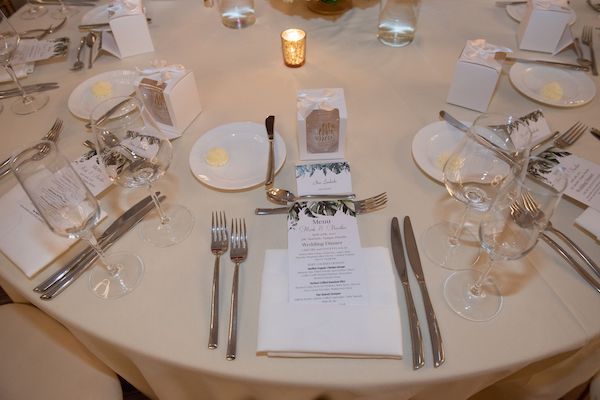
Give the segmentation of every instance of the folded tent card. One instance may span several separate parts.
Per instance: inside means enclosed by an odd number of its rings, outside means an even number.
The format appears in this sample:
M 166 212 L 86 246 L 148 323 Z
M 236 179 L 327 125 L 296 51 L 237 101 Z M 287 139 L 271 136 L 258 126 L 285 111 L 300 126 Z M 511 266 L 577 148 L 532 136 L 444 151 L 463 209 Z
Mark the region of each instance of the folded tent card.
M 556 54 L 572 44 L 573 40 L 569 24 L 572 17 L 572 11 L 569 6 L 568 0 L 528 0 L 527 5 L 527 9 L 523 18 L 520 23 L 517 33 L 517 40 L 520 49 Z
M 127 57 L 154 51 L 154 48 L 143 6 L 142 0 L 113 0 L 108 7 L 108 19 L 110 27 L 110 31 L 103 31 L 101 41 L 102 45 L 102 49 L 120 58 Z

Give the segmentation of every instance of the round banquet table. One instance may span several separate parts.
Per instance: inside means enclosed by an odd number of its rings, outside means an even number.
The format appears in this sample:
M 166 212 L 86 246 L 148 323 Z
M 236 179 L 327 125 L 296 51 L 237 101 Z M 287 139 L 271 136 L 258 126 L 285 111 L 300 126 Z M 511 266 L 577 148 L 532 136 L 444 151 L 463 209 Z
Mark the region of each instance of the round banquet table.
M 270 290 L 260 286 L 265 250 L 287 248 L 285 216 L 254 216 L 254 207 L 271 207 L 261 186 L 239 191 L 220 191 L 200 183 L 190 172 L 188 157 L 191 146 L 207 131 L 222 124 L 239 121 L 261 122 L 272 113 L 287 149 L 287 160 L 274 181 L 277 187 L 295 188 L 294 165 L 299 161 L 296 134 L 296 91 L 302 88 L 344 88 L 348 114 L 346 158 L 352 167 L 353 188 L 360 198 L 387 191 L 389 202 L 383 210 L 358 217 L 362 246 L 389 246 L 389 224 L 392 217 L 410 215 L 418 238 L 433 223 L 447 218 L 459 208 L 442 185 L 423 174 L 411 156 L 411 139 L 423 126 L 438 120 L 438 110 L 445 109 L 462 120 L 473 120 L 479 113 L 445 103 L 456 61 L 467 39 L 483 38 L 496 45 L 517 49 L 515 34 L 518 24 L 490 0 L 421 0 L 416 41 L 404 48 L 386 47 L 376 40 L 378 1 L 354 0 L 354 8 L 336 19 L 308 13 L 300 0 L 291 6 L 280 0 L 256 0 L 257 24 L 239 31 L 223 27 L 216 8 L 205 8 L 200 0 L 146 1 L 152 21 L 149 27 L 156 51 L 120 60 L 107 54 L 99 58 L 92 69 L 69 71 L 80 36 L 77 26 L 85 9 L 51 37 L 70 36 L 72 47 L 68 59 L 40 63 L 24 83 L 59 81 L 60 89 L 48 92 L 51 101 L 43 110 L 28 116 L 14 116 L 7 107 L 0 115 L 0 158 L 8 157 L 15 148 L 39 138 L 58 116 L 66 122 L 58 147 L 72 159 L 85 152 L 81 142 L 90 136 L 82 121 L 70 113 L 66 104 L 72 90 L 82 81 L 102 72 L 148 66 L 154 59 L 183 65 L 194 72 L 203 110 L 181 137 L 173 141 L 175 156 L 168 172 L 155 186 L 172 201 L 186 205 L 194 213 L 195 227 L 185 242 L 168 248 L 155 248 L 143 242 L 133 231 L 114 244 L 113 249 L 129 249 L 142 257 L 146 267 L 142 283 L 133 293 L 114 301 L 101 301 L 90 292 L 85 275 L 53 301 L 41 301 L 31 289 L 83 248 L 82 242 L 72 247 L 30 280 L 6 256 L 0 255 L 0 284 L 18 301 L 31 302 L 69 328 L 95 355 L 150 397 L 165 399 L 341 399 L 466 398 L 483 390 L 481 397 L 556 398 L 600 371 L 600 296 L 546 245 L 541 242 L 522 260 L 504 264 L 493 272 L 505 297 L 502 312 L 493 320 L 482 323 L 468 322 L 452 312 L 443 299 L 442 286 L 450 272 L 431 263 L 421 250 L 426 279 L 443 336 L 447 361 L 439 368 L 432 368 L 426 325 L 424 329 L 426 367 L 413 372 L 404 296 L 397 281 L 403 331 L 404 360 L 318 358 L 272 358 L 256 354 L 258 309 L 261 291 Z M 225 210 L 229 216 L 245 216 L 249 233 L 249 254 L 241 269 L 237 360 L 225 360 L 226 324 L 233 267 L 225 257 L 222 262 L 220 348 L 214 351 L 207 348 L 210 292 L 213 268 L 209 230 L 212 210 Z M 578 120 L 600 129 L 599 98 L 577 108 L 556 108 L 536 102 L 519 94 L 510 82 L 505 67 L 488 110 L 521 114 L 541 108 L 553 130 L 564 130 Z M 574 239 L 595 260 L 600 262 L 600 245 L 573 222 L 585 207 L 564 198 L 553 217 L 553 223 Z M 307 62 L 296 70 L 283 66 L 279 33 L 293 26 L 307 31 Z M 112 187 L 99 198 L 108 215 L 100 229 L 141 197 L 144 191 Z M 599 163 L 600 141 L 587 133 L 569 151 Z M 600 26 L 600 18 L 581 0 L 570 1 L 578 16 L 572 31 L 578 35 L 584 23 Z M 16 16 L 11 20 L 21 30 L 53 21 L 24 21 Z M 12 175 L 0 180 L 0 196 L 18 183 Z M 574 53 L 569 49 L 556 57 L 574 62 Z M 535 57 L 539 54 L 516 51 L 520 55 Z M 589 74 L 598 90 L 600 79 Z M 420 320 L 425 315 L 418 301 Z

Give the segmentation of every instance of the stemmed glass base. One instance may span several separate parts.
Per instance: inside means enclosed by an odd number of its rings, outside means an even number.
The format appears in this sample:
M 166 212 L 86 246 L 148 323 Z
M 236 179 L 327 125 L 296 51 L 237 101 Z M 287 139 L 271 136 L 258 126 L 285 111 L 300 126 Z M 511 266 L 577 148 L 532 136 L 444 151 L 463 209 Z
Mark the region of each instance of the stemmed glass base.
M 481 322 L 490 320 L 496 317 L 501 309 L 503 301 L 503 298 L 498 288 L 492 280 L 484 278 L 479 287 L 475 285 L 482 277 L 484 273 L 474 270 L 465 270 L 456 272 L 449 276 L 444 283 L 444 296 L 448 305 L 450 306 L 452 310 L 462 317 L 469 320 Z
M 481 253 L 481 247 L 479 239 L 464 228 L 461 231 L 458 238 L 454 238 L 459 229 L 458 225 L 447 222 L 443 222 L 430 227 L 423 236 L 424 249 L 426 254 L 429 259 L 444 268 L 452 270 L 460 270 L 469 268 L 477 262 Z
M 45 107 L 49 100 L 49 96 L 42 94 L 38 94 L 34 96 L 26 95 L 20 98 L 11 104 L 11 109 L 15 114 L 20 115 L 27 115 L 36 112 Z
M 76 8 L 63 5 L 62 4 L 59 8 L 52 12 L 51 15 L 52 18 L 61 20 L 66 17 L 70 17 L 75 15 L 79 13 L 79 12 Z
M 48 10 L 45 7 L 41 6 L 35 6 L 31 4 L 30 3 L 27 7 L 26 11 L 22 12 L 20 15 L 21 18 L 25 20 L 30 20 L 38 18 L 46 14 Z
M 146 217 L 141 223 L 140 232 L 142 239 L 158 247 L 167 247 L 181 242 L 187 238 L 191 232 L 194 224 L 194 218 L 190 210 L 183 206 L 175 204 L 169 204 L 165 205 L 161 205 L 162 211 L 167 218 L 160 218 L 160 211 Z
M 117 299 L 131 292 L 140 284 L 143 274 L 143 263 L 139 257 L 133 254 L 124 252 L 116 252 L 103 256 L 109 266 L 108 268 L 97 264 L 91 271 L 89 281 L 91 290 L 99 297 L 103 299 Z

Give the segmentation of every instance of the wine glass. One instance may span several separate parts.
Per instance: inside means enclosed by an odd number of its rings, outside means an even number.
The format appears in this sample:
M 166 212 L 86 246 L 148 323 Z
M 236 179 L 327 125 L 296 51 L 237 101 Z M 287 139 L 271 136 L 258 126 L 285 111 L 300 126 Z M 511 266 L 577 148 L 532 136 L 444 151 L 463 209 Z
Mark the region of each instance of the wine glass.
M 10 62 L 11 58 L 16 50 L 20 39 L 18 34 L 9 22 L 8 19 L 0 9 L 0 64 L 10 76 L 17 86 L 21 93 L 21 98 L 14 102 L 11 106 L 12 111 L 20 115 L 26 115 L 37 111 L 41 109 L 47 104 L 49 97 L 44 94 L 33 95 L 27 94 L 21 85 Z
M 40 141 L 15 154 L 11 161 L 11 168 L 33 204 L 50 229 L 56 234 L 67 237 L 87 240 L 92 248 L 97 252 L 99 260 L 90 275 L 90 285 L 93 292 L 102 299 L 112 299 L 121 297 L 133 291 L 139 284 L 143 275 L 143 264 L 140 258 L 133 254 L 125 252 L 115 252 L 107 255 L 103 251 L 92 231 L 99 220 L 101 211 L 97 201 L 74 170 L 67 159 L 60 152 L 52 141 Z
M 44 6 L 40 4 L 34 4 L 31 0 L 27 0 L 27 9 L 20 14 L 21 18 L 26 20 L 30 20 L 38 18 L 46 14 L 48 10 Z
M 56 19 L 62 20 L 63 18 L 72 16 L 77 15 L 79 11 L 76 8 L 65 5 L 64 1 L 60 0 L 59 1 L 59 7 L 51 13 L 51 16 Z
M 437 264 L 447 269 L 456 270 L 468 268 L 476 263 L 481 251 L 480 243 L 476 236 L 467 229 L 468 218 L 473 210 L 484 212 L 489 208 L 499 190 L 513 179 L 523 174 L 528 158 L 531 133 L 527 125 L 509 115 L 488 113 L 480 115 L 474 122 L 445 164 L 443 169 L 444 183 L 450 195 L 465 205 L 458 223 L 443 222 L 435 225 L 428 229 L 423 238 L 425 251 L 428 257 Z
M 473 270 L 458 271 L 449 276 L 444 285 L 444 296 L 451 309 L 464 318 L 473 321 L 486 321 L 494 318 L 500 311 L 503 300 L 500 290 L 489 275 L 494 265 L 501 261 L 516 260 L 527 254 L 535 245 L 540 234 L 545 228 L 561 198 L 563 192 L 567 185 L 567 178 L 564 170 L 558 167 L 553 170 L 551 184 L 531 175 L 520 177 L 507 186 L 496 198 L 490 209 L 483 217 L 479 227 L 479 237 L 482 247 L 488 255 L 489 259 L 487 267 L 483 273 Z M 537 206 L 536 212 L 531 210 L 528 201 L 533 201 Z
M 172 144 L 154 126 L 144 121 L 142 104 L 136 97 L 115 97 L 99 104 L 91 113 L 91 123 L 96 136 L 98 153 L 108 175 L 112 181 L 126 188 L 146 187 L 150 192 L 158 213 L 158 218 L 147 218 L 141 224 L 140 232 L 143 239 L 159 247 L 166 247 L 183 241 L 191 232 L 194 222 L 193 214 L 184 206 L 171 204 L 162 207 L 151 185 L 164 175 L 170 164 L 172 157 Z

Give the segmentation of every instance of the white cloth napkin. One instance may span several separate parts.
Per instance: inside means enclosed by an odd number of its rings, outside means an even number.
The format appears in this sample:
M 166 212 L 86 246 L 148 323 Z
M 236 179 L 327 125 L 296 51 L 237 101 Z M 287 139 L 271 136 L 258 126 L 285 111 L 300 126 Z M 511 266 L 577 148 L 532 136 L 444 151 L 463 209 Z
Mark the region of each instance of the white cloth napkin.
M 288 281 L 287 250 L 266 250 L 263 272 L 259 316 L 257 354 L 284 357 L 339 357 L 362 358 L 402 358 L 402 331 L 394 273 L 392 267 L 388 249 L 381 247 L 361 249 L 368 277 L 369 303 L 364 306 L 353 306 L 310 304 L 292 304 L 288 302 Z
M 600 211 L 597 210 L 589 206 L 575 221 L 575 223 L 594 235 L 596 239 L 600 240 Z

